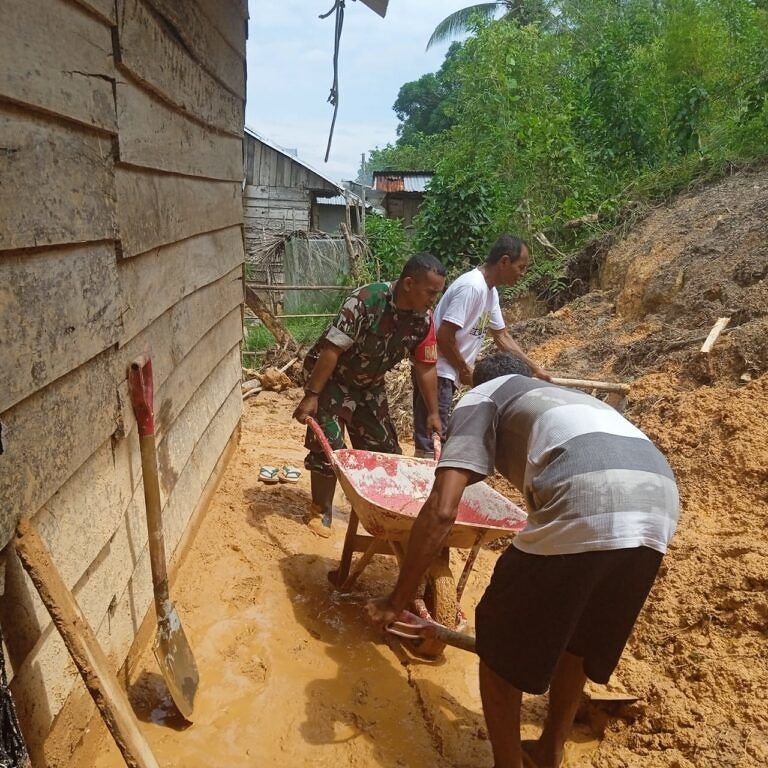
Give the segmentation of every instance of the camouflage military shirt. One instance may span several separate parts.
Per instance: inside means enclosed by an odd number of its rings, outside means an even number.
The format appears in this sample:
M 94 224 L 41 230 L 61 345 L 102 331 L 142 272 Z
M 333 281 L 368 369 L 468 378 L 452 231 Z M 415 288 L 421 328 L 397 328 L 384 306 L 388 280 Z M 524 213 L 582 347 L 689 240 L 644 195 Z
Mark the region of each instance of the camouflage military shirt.
M 382 283 L 364 285 L 354 291 L 344 302 L 337 317 L 309 352 L 305 360 L 305 367 L 309 372 L 313 367 L 326 340 L 342 350 L 332 378 L 352 386 L 365 388 L 383 383 L 385 373 L 393 367 L 408 354 L 413 356 L 419 346 L 428 336 L 432 323 L 431 312 L 421 313 L 397 309 L 394 304 L 394 283 Z

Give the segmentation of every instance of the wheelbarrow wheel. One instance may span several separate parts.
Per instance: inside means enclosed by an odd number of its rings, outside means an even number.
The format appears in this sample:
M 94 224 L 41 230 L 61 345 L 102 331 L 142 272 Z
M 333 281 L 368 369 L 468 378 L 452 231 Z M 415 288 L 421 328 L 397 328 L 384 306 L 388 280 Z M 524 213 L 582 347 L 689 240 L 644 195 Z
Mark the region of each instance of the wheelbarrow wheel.
M 431 567 L 427 575 L 425 588 L 424 599 L 425 604 L 434 621 L 451 629 L 455 629 L 457 613 L 456 585 L 447 560 L 440 557 Z M 418 655 L 429 658 L 438 658 L 443 652 L 446 644 L 436 639 L 422 640 L 414 650 Z

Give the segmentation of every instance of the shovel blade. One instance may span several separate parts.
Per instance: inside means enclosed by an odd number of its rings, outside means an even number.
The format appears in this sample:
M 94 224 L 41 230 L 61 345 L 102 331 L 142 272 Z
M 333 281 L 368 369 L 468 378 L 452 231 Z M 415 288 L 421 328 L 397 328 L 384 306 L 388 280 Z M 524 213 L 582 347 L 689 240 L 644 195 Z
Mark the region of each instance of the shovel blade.
M 199 674 L 195 660 L 174 605 L 167 602 L 163 617 L 159 617 L 153 650 L 157 662 L 175 705 L 180 713 L 188 722 L 192 722 L 194 703 L 199 681 Z

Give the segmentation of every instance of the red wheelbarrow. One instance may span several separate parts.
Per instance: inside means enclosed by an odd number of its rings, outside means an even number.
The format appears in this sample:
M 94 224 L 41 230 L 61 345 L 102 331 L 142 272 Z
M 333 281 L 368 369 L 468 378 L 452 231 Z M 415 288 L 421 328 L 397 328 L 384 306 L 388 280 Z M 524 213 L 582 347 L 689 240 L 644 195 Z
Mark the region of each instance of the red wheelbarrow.
M 347 529 L 339 569 L 330 575 L 333 585 L 342 592 L 349 592 L 375 554 L 394 554 L 401 565 L 412 526 L 433 485 L 439 450 L 437 445 L 436 459 L 421 459 L 354 449 L 333 450 L 317 422 L 309 417 L 306 422 L 322 445 L 337 478 L 352 508 Z M 480 548 L 494 539 L 520 531 L 526 525 L 526 513 L 483 481 L 468 487 L 463 494 L 457 517 L 442 552 L 427 574 L 423 597 L 415 601 L 414 610 L 421 618 L 434 621 L 451 629 L 455 629 L 463 617 L 459 602 Z M 450 570 L 449 557 L 451 547 L 471 550 L 457 585 Z M 435 656 L 442 652 L 445 644 L 436 639 L 422 642 L 418 650 L 421 655 Z M 352 569 L 352 559 L 355 552 L 362 553 Z M 360 522 L 369 535 L 357 533 Z

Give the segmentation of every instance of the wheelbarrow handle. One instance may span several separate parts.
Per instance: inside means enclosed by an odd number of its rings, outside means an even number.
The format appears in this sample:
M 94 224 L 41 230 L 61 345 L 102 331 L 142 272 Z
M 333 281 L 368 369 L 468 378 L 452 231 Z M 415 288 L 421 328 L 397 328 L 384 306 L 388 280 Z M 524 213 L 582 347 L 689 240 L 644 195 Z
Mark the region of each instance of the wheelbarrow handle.
M 128 375 L 129 394 L 136 418 L 140 436 L 154 435 L 153 390 L 153 379 L 152 362 L 147 354 L 143 354 L 130 363 Z
M 312 416 L 307 416 L 305 420 L 306 425 L 310 428 L 321 445 L 328 459 L 332 466 L 334 465 L 333 454 L 333 449 L 324 432 L 316 420 Z

